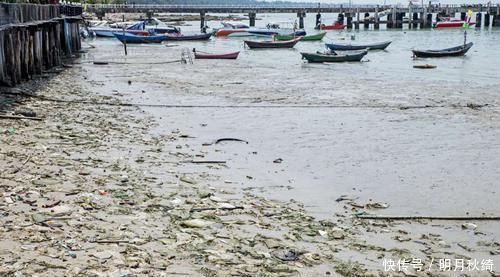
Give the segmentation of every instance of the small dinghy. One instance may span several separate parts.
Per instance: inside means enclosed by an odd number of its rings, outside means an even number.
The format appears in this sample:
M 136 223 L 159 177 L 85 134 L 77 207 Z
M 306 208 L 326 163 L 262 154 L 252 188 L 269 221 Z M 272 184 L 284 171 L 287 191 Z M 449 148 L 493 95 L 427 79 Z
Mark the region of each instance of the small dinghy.
M 193 49 L 193 54 L 194 52 L 195 59 L 237 59 L 238 56 L 240 52 L 239 51 L 235 52 L 228 53 L 222 54 L 215 54 L 197 51 L 195 50 L 197 49 Z
M 437 50 L 412 50 L 414 57 L 421 57 L 425 58 L 434 57 L 441 57 L 458 56 L 462 56 L 466 54 L 469 49 L 473 46 L 473 45 L 472 41 L 468 43 L 460 46 L 449 48 Z
M 128 33 L 113 33 L 114 36 L 123 43 L 160 43 L 166 40 L 168 38 L 164 35 L 141 36 Z
M 302 59 L 306 59 L 309 63 L 313 63 L 336 62 L 359 62 L 368 52 L 367 48 L 366 50 L 359 51 L 340 54 L 334 52 L 318 53 L 320 52 L 314 53 L 301 53 Z
M 323 24 L 319 25 L 319 29 L 317 26 L 316 29 L 325 30 L 342 30 L 347 26 L 342 23 L 338 22 L 335 22 L 335 23 L 331 25 L 327 25 Z
M 172 34 L 168 34 L 166 35 L 168 40 L 173 41 L 185 41 L 204 40 L 209 40 L 212 35 L 212 33 L 208 33 L 206 34 L 198 34 L 192 35 Z
M 299 42 L 301 38 L 299 37 L 294 39 L 286 41 L 244 41 L 245 44 L 250 48 L 257 48 L 255 49 L 262 48 L 292 48 Z
M 326 34 L 326 32 L 322 32 L 317 34 L 312 35 L 308 35 L 300 37 L 301 38 L 300 41 L 321 41 Z M 279 41 L 293 40 L 295 37 L 292 35 L 283 35 L 277 34 L 274 36 L 274 40 Z
M 387 41 L 383 42 L 370 44 L 362 44 L 358 45 L 352 44 L 341 44 L 329 43 L 325 44 L 329 49 L 334 50 L 340 50 L 344 51 L 349 50 L 361 50 L 365 49 L 374 50 L 383 50 L 387 48 L 391 43 L 393 41 Z

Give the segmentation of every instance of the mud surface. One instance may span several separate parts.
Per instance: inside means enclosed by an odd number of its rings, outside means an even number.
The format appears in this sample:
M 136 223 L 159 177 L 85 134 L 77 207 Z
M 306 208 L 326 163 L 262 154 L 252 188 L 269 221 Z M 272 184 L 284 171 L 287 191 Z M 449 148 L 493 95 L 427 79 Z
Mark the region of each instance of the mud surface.
M 179 59 L 182 48 L 206 47 L 215 42 L 167 47 L 162 45 L 129 47 L 129 58 L 123 58 L 120 45 L 110 39 L 91 42 L 95 47 L 62 74 L 46 76 L 41 86 L 26 85 L 10 92 L 35 94 L 30 98 L 15 97 L 1 102 L 18 104 L 9 108 L 9 112 L 21 109 L 35 112 L 43 121 L 0 119 L 1 245 L 0 261 L 3 274 L 75 276 L 109 274 L 223 276 L 233 275 L 262 276 L 319 276 L 339 274 L 346 276 L 375 276 L 396 273 L 384 271 L 383 259 L 415 261 L 419 258 L 425 267 L 420 273 L 411 265 L 407 273 L 422 276 L 451 273 L 438 267 L 440 259 L 479 261 L 478 269 L 459 271 L 470 276 L 491 276 L 500 262 L 499 221 L 465 220 L 415 220 L 393 221 L 359 219 L 361 215 L 448 216 L 498 217 L 499 135 L 498 92 L 490 89 L 494 82 L 487 78 L 482 82 L 470 81 L 470 89 L 461 89 L 459 78 L 453 79 L 439 91 L 430 89 L 443 81 L 438 73 L 420 90 L 417 81 L 399 79 L 408 89 L 388 85 L 381 73 L 371 73 L 363 78 L 364 85 L 344 71 L 340 78 L 324 79 L 317 77 L 324 70 L 287 59 L 289 51 L 271 55 L 284 61 L 276 65 L 256 57 L 267 55 L 265 51 L 244 51 L 240 60 L 233 63 L 195 61 L 194 65 L 157 63 Z M 103 66 L 92 65 L 93 60 L 120 62 Z M 222 138 L 237 138 L 245 141 L 216 141 Z M 490 270 L 481 262 L 490 261 L 495 266 Z M 361 64 L 349 67 L 364 70 Z M 373 59 L 384 58 L 378 52 Z

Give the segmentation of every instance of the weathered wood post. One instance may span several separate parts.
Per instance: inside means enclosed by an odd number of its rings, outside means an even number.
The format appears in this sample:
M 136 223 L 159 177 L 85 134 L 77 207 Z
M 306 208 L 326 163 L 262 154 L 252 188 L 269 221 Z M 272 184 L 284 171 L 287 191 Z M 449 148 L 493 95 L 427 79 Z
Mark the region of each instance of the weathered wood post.
M 390 14 L 387 14 L 387 23 L 386 25 L 388 29 L 393 28 L 393 17 L 392 13 L 388 13 Z
M 396 7 L 393 7 L 392 12 L 392 26 L 393 28 L 397 27 L 397 11 Z
M 422 6 L 423 10 L 422 14 L 421 12 L 422 23 L 421 28 L 426 28 L 427 26 L 427 10 L 425 6 Z
M 358 30 L 359 28 L 360 21 L 360 17 L 359 6 L 356 10 L 356 16 L 355 29 Z
M 413 10 L 412 7 L 411 1 L 408 7 L 408 20 L 409 18 L 408 23 L 408 27 L 410 30 L 413 26 L 412 22 L 413 20 L 412 13 L 413 15 L 412 10 Z
M 396 15 L 396 27 L 398 28 L 402 28 L 403 26 L 403 20 L 405 13 L 401 12 L 397 12 Z
M 500 26 L 500 4 L 497 4 L 495 16 L 494 14 L 493 19 L 492 26 L 495 27 Z
M 418 28 L 418 13 L 416 12 L 414 12 L 412 16 L 413 18 L 413 27 L 414 29 Z
M 299 11 L 297 14 L 297 15 L 299 19 L 299 29 L 303 29 L 304 27 L 304 17 L 306 16 L 306 12 L 304 11 Z
M 378 4 L 375 8 L 375 18 L 374 29 L 378 30 L 379 28 L 379 6 Z
M 496 14 L 495 16 L 494 14 L 492 26 L 495 27 L 496 27 L 500 26 L 500 14 Z
M 318 13 L 316 15 L 315 27 L 319 29 L 319 27 L 321 23 L 321 14 L 318 10 Z
M 489 28 L 490 26 L 490 13 L 488 12 L 486 12 L 484 16 L 484 24 L 485 28 Z
M 250 12 L 248 13 L 249 19 L 249 23 L 250 27 L 254 27 L 255 25 L 256 16 L 256 12 Z
M 463 20 L 463 22 L 466 18 L 466 12 L 461 12 L 460 15 L 461 20 Z
M 352 29 L 353 27 L 352 21 L 352 17 L 350 12 L 349 12 L 345 13 L 345 14 L 347 18 L 347 27 L 348 29 Z
M 337 22 L 341 24 L 344 24 L 344 14 L 340 13 L 339 13 L 337 18 Z
M 206 32 L 205 23 L 205 17 L 206 13 L 207 12 L 204 11 L 200 12 L 200 29 L 202 33 L 205 33 Z
M 477 28 L 481 28 L 482 20 L 482 13 L 480 12 L 479 11 L 476 15 L 476 22 L 475 27 Z
M 432 13 L 428 13 L 427 15 L 426 24 L 426 28 L 431 28 L 432 26 L 432 18 L 433 14 Z
M 367 12 L 365 12 L 364 17 L 364 28 L 367 29 L 369 28 L 370 20 L 370 14 Z

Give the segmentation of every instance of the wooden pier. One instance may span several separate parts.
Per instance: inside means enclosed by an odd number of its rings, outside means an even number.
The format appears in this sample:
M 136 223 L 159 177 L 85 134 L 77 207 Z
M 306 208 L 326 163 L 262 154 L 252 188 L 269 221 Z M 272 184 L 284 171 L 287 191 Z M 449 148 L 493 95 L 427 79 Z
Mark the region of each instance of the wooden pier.
M 458 13 L 464 18 L 468 10 L 472 10 L 475 15 L 476 27 L 500 26 L 500 5 L 482 5 L 478 4 L 452 5 L 410 5 L 405 7 L 401 6 L 379 5 L 357 5 L 347 7 L 343 5 L 331 4 L 284 4 L 270 2 L 257 5 L 181 5 L 159 4 L 102 4 L 86 5 L 85 9 L 89 12 L 98 14 L 101 18 L 107 13 L 145 13 L 151 15 L 155 13 L 200 13 L 201 28 L 205 27 L 205 16 L 209 13 L 243 13 L 248 15 L 250 26 L 254 26 L 256 15 L 260 13 L 296 13 L 300 27 L 304 27 L 303 23 L 307 13 L 316 13 L 316 26 L 320 21 L 322 13 L 338 13 L 338 22 L 346 24 L 349 29 L 353 28 L 358 29 L 362 26 L 368 28 L 379 29 L 381 25 L 385 25 L 389 28 L 402 28 L 404 24 L 412 28 L 432 28 L 432 18 L 453 16 Z M 386 20 L 380 20 L 383 16 Z
M 82 7 L 52 5 L 18 4 L 0 3 L 0 85 L 13 86 L 31 78 L 54 66 L 61 65 L 63 57 L 70 56 L 80 50 L 79 22 L 81 17 Z
M 422 6 L 418 5 L 409 6 L 375 5 L 356 5 L 348 6 L 340 4 L 319 4 L 315 3 L 305 4 L 284 4 L 269 2 L 256 5 L 184 5 L 162 4 L 92 4 L 86 5 L 87 11 L 94 13 L 98 11 L 102 11 L 106 13 L 145 13 L 148 11 L 152 11 L 156 13 L 198 13 L 202 12 L 211 13 L 247 13 L 251 12 L 260 13 L 295 13 L 299 12 L 314 13 L 322 12 L 323 13 L 340 13 L 349 12 L 353 13 L 358 10 L 362 13 L 374 13 L 377 8 L 380 11 L 395 8 L 407 13 L 413 8 L 413 12 L 422 12 Z M 498 5 L 465 4 L 463 5 L 430 5 L 424 5 L 424 8 L 431 13 L 436 13 L 444 11 L 450 13 L 465 12 L 470 9 L 474 12 L 488 12 L 492 13 L 496 12 Z

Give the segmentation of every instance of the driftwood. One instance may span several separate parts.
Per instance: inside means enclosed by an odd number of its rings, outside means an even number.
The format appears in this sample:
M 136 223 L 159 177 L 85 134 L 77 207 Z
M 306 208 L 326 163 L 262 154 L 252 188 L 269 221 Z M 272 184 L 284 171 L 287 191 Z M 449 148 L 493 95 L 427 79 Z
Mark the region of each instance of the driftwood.
M 114 243 L 130 243 L 130 241 L 128 240 L 97 240 L 92 242 L 97 243 L 101 243 L 105 244 Z
M 189 211 L 192 212 L 197 212 L 213 210 L 230 210 L 243 209 L 245 208 L 241 206 L 237 206 L 233 208 L 215 207 L 197 208 L 193 208 Z
M 500 220 L 500 216 L 393 216 L 371 215 L 359 215 L 355 217 L 362 219 L 383 220 Z
M 221 142 L 228 141 L 244 142 L 247 144 L 248 144 L 248 141 L 242 140 L 243 139 L 233 138 L 221 138 L 219 139 L 218 139 L 213 143 L 217 144 Z
M 209 160 L 204 161 L 202 160 L 187 160 L 185 161 L 181 161 L 181 163 L 185 163 L 202 164 L 224 164 L 227 162 L 225 161 Z
M 0 119 L 17 119 L 15 120 L 20 119 L 24 119 L 40 121 L 42 120 L 42 118 L 36 117 L 17 116 L 11 115 L 0 115 Z
M 32 156 L 30 154 L 27 159 L 24 161 L 22 165 L 18 167 L 14 170 L 10 173 L 12 174 L 15 174 L 21 171 L 24 166 L 29 162 Z

